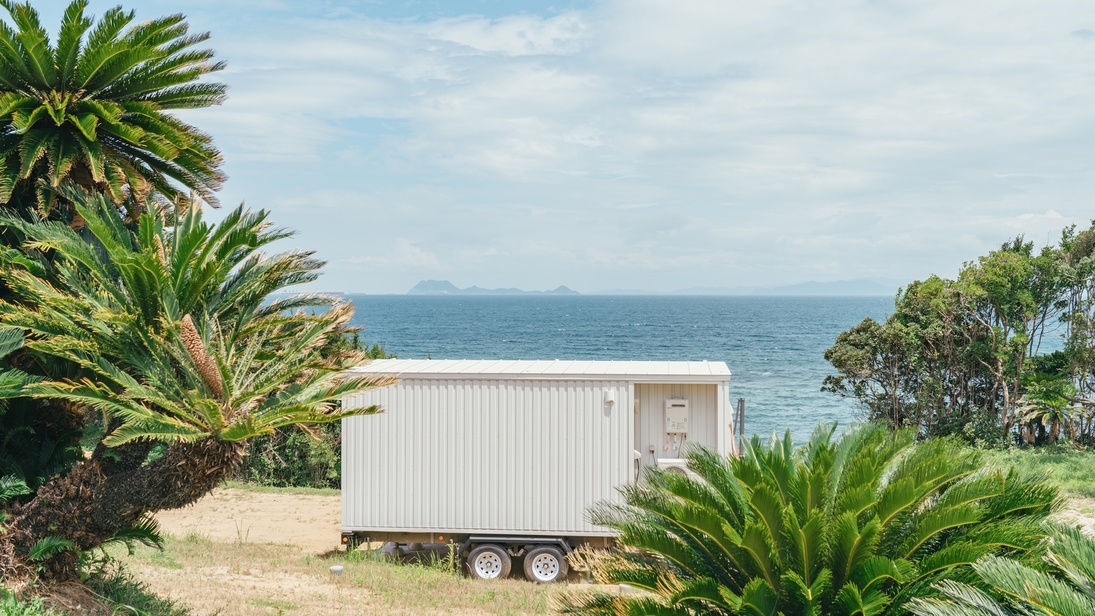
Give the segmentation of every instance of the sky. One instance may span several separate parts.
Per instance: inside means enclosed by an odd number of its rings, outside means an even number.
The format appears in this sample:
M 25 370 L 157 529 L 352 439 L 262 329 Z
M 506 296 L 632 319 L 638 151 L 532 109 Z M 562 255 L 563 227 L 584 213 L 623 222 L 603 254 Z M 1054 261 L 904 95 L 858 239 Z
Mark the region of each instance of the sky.
M 268 209 L 277 223 L 299 231 L 282 246 L 312 250 L 329 263 L 314 290 L 401 294 L 421 279 L 448 279 L 458 286 L 672 291 L 679 288 L 756 286 L 865 278 L 904 281 L 936 274 L 954 276 L 960 266 L 1020 233 L 1040 245 L 1053 242 L 1067 225 L 1088 226 L 1095 214 L 1095 3 L 1076 0 L 750 2 L 611 0 L 605 2 L 169 0 L 132 0 L 139 20 L 182 11 L 229 66 L 216 77 L 230 86 L 224 106 L 185 113 L 185 119 L 212 134 L 226 160 L 222 204 Z M 62 2 L 39 3 L 46 24 L 59 23 Z M 92 0 L 92 12 L 99 14 L 117 3 Z

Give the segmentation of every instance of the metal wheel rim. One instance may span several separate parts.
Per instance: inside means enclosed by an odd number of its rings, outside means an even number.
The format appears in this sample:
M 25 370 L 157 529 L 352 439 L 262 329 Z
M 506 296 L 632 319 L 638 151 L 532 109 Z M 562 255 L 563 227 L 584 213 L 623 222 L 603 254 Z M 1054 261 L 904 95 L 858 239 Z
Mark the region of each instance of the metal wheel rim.
M 536 556 L 533 560 L 531 568 L 534 576 L 539 581 L 545 582 L 554 580 L 558 576 L 560 568 L 560 564 L 558 560 L 553 554 L 543 553 Z
M 485 579 L 491 579 L 499 577 L 502 569 L 502 560 L 498 555 L 492 552 L 484 552 L 476 557 L 473 564 L 473 568 L 479 577 Z

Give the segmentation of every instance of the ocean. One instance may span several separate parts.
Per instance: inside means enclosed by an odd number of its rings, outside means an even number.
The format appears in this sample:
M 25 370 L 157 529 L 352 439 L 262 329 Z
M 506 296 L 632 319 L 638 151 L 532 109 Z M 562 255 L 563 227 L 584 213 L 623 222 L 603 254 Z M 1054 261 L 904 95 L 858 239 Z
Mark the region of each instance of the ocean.
M 628 296 L 434 296 L 348 295 L 356 308 L 354 324 L 363 328 L 362 338 L 401 358 L 472 359 L 689 360 L 725 361 L 732 372 L 730 399 L 746 398 L 745 433 L 767 436 L 790 429 L 797 443 L 806 440 L 818 422 L 854 423 L 861 417 L 856 403 L 821 391 L 822 380 L 834 370 L 822 355 L 840 333 L 868 317 L 883 321 L 893 310 L 893 298 L 878 297 Z

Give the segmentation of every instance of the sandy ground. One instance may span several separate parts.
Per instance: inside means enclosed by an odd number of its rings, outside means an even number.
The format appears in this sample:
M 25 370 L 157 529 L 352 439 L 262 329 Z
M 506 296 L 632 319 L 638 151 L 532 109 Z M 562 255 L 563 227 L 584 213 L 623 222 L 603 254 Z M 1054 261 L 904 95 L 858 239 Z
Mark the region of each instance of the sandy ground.
M 1056 518 L 1067 524 L 1080 526 L 1090 536 L 1095 536 L 1095 498 L 1073 497 L 1067 500 L 1062 510 L 1055 515 Z
M 548 614 L 549 595 L 566 590 L 564 585 L 544 587 L 519 579 L 480 581 L 432 568 L 348 558 L 340 546 L 340 496 L 265 492 L 225 488 L 216 490 L 189 508 L 158 513 L 157 519 L 170 540 L 164 553 L 142 548 L 136 555 L 123 558 L 129 571 L 157 595 L 184 604 L 194 616 L 290 614 L 297 616 L 325 616 L 335 614 L 379 614 L 484 616 L 494 614 Z M 330 566 L 341 565 L 345 570 L 342 576 L 331 575 Z
M 322 554 L 340 548 L 341 501 L 339 495 L 317 495 L 255 492 L 224 487 L 214 491 L 190 507 L 158 513 L 157 518 L 163 531 L 179 538 L 194 534 L 219 542 L 290 544 L 309 554 Z

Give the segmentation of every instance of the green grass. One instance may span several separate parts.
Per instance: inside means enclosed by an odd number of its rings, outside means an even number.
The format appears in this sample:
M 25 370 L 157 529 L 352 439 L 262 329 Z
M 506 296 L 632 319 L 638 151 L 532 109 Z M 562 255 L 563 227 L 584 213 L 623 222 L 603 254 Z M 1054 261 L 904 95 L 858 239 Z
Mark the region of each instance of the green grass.
M 988 450 L 984 451 L 986 461 L 999 466 L 1013 466 L 1025 475 L 1044 476 L 1061 490 L 1063 496 L 1095 497 L 1095 450 L 1080 450 L 1068 445 L 1022 449 Z
M 273 493 L 284 494 L 307 495 L 336 496 L 341 494 L 340 489 L 326 488 L 296 487 L 273 487 L 233 481 L 226 481 L 222 487 L 241 490 L 258 493 Z
M 322 555 L 307 555 L 292 546 L 275 544 L 216 542 L 196 533 L 180 537 L 166 536 L 164 553 L 141 545 L 132 556 L 119 547 L 110 550 L 136 579 L 146 574 L 155 592 L 183 598 L 194 613 L 292 614 L 298 616 L 362 613 L 399 613 L 407 616 L 466 612 L 511 615 L 549 614 L 549 597 L 566 586 L 540 586 L 518 579 L 479 581 L 453 570 L 446 558 L 439 558 L 420 564 L 398 564 L 382 555 L 360 550 L 351 552 L 335 551 Z M 181 616 L 186 613 L 138 608 L 151 616 Z M 343 575 L 336 577 L 330 571 L 331 565 L 343 565 Z
M 47 609 L 43 604 L 42 600 L 37 598 L 27 599 L 20 599 L 0 588 L 0 616 L 62 616 L 60 612 Z
M 133 614 L 143 616 L 189 616 L 190 612 L 183 607 L 171 601 L 156 596 L 143 584 L 133 579 L 132 575 L 123 570 L 106 576 L 94 577 L 87 581 L 87 586 L 94 592 L 103 597 L 115 614 Z

